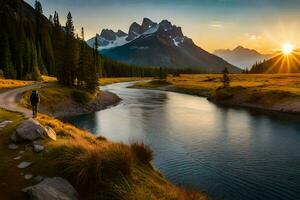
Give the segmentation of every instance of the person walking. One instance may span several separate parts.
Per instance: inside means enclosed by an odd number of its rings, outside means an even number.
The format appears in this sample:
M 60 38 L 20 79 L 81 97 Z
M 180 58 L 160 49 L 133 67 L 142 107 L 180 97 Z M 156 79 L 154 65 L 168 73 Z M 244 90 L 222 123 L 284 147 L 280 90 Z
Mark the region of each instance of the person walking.
M 30 97 L 31 107 L 32 105 L 33 118 L 37 117 L 38 109 L 38 105 L 40 101 L 39 95 L 38 92 L 39 91 L 33 90 Z

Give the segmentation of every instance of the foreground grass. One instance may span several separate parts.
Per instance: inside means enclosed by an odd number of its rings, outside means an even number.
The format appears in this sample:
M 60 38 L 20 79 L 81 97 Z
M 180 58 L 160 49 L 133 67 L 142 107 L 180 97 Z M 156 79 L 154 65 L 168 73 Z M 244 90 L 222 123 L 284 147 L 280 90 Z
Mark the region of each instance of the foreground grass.
M 13 132 L 17 125 L 23 120 L 22 116 L 15 113 L 0 110 L 0 119 L 10 120 L 14 121 L 0 133 L 0 178 L 1 182 L 0 195 L 9 199 L 23 199 L 24 195 L 19 191 L 23 188 L 34 183 L 31 181 L 27 181 L 19 174 L 22 172 L 46 177 L 61 176 L 67 178 L 76 188 L 80 193 L 82 199 L 149 199 L 180 199 L 184 200 L 191 199 L 206 199 L 206 197 L 200 193 L 175 187 L 167 181 L 164 178 L 159 172 L 155 171 L 149 162 L 152 158 L 151 151 L 144 145 L 135 144 L 131 146 L 119 143 L 115 143 L 108 141 L 104 138 L 94 136 L 88 132 L 44 115 L 39 115 L 38 120 L 44 125 L 52 127 L 57 132 L 57 141 L 42 141 L 48 150 L 38 154 L 33 153 L 27 145 L 23 145 L 17 150 L 8 150 L 7 148 L 9 137 Z M 18 155 L 18 150 L 26 149 L 22 159 L 34 163 L 30 167 L 24 170 L 18 170 L 16 166 L 20 161 L 16 161 L 12 159 Z M 136 152 L 144 149 L 142 154 Z

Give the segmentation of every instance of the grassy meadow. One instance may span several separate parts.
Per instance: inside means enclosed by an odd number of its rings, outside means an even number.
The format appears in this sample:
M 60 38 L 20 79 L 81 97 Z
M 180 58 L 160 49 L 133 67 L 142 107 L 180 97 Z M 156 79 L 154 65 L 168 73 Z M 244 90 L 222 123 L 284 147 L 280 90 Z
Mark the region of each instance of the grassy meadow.
M 219 74 L 203 74 L 199 75 L 182 75 L 179 77 L 173 77 L 169 76 L 166 81 L 160 81 L 156 80 L 148 82 L 140 82 L 134 85 L 135 88 L 161 89 L 208 97 L 216 102 L 248 107 L 252 107 L 285 112 L 300 112 L 299 105 L 300 107 L 300 74 L 230 74 L 230 87 L 225 89 L 221 89 L 223 85 L 221 81 L 223 75 Z

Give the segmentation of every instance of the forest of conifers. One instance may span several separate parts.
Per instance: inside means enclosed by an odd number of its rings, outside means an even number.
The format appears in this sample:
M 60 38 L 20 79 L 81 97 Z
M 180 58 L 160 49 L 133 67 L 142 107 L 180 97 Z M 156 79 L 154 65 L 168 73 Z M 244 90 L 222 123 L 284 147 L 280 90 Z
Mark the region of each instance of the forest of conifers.
M 94 48 L 90 48 L 85 41 L 83 27 L 79 36 L 75 31 L 71 13 L 68 13 L 66 23 L 62 26 L 57 12 L 47 18 L 43 15 L 42 4 L 36 0 L 34 9 L 22 0 L 0 0 L 0 75 L 6 78 L 26 80 L 39 80 L 42 75 L 56 76 L 60 83 L 70 86 L 75 86 L 92 90 L 98 85 L 98 77 L 110 77 L 151 76 L 159 76 L 162 71 L 158 68 L 133 66 L 103 58 L 98 53 L 97 43 Z

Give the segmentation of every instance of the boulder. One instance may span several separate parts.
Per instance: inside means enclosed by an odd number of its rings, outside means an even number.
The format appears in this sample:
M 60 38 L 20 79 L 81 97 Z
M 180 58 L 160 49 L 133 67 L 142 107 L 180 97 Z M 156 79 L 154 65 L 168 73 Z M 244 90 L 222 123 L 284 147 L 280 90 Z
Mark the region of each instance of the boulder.
M 16 132 L 12 135 L 11 136 L 11 140 L 15 142 L 32 141 L 36 141 L 34 140 L 49 138 L 53 140 L 56 140 L 56 135 L 55 131 L 51 128 L 47 126 L 45 127 L 42 125 L 37 121 L 31 118 L 29 119 L 24 121 L 17 127 Z
M 28 187 L 22 190 L 22 191 L 27 193 L 29 195 L 29 199 L 34 200 L 77 200 L 78 198 L 78 194 L 77 192 L 71 184 L 66 180 L 60 177 L 55 177 L 53 178 L 47 178 L 45 179 L 40 183 L 36 185 Z

